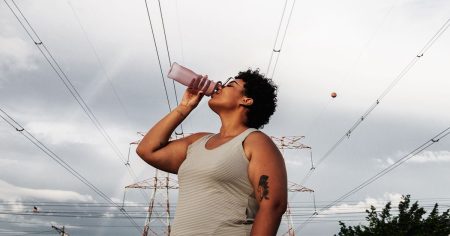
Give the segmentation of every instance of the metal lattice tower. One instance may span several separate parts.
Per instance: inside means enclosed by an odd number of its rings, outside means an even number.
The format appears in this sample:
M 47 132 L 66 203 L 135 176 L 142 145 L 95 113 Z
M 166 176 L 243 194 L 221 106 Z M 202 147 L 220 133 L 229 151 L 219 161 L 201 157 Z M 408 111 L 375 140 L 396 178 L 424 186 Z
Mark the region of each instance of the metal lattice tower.
M 149 231 L 153 232 L 156 235 L 160 235 L 157 233 L 161 233 L 163 235 L 170 235 L 171 229 L 171 214 L 170 209 L 169 190 L 173 190 L 179 188 L 177 180 L 170 177 L 170 173 L 165 172 L 155 169 L 155 174 L 153 178 L 149 179 L 133 184 L 126 186 L 125 189 L 137 188 L 140 189 L 153 189 L 148 208 L 146 220 L 143 233 L 143 236 L 147 236 Z M 161 225 L 165 226 L 163 232 L 157 232 L 155 230 L 151 230 L 153 225 L 153 228 L 160 228 Z
M 284 215 L 285 219 L 285 222 L 287 225 L 288 230 L 284 235 L 294 236 L 295 234 L 295 228 L 292 219 L 292 215 L 290 206 L 288 201 L 287 209 Z M 310 189 L 293 182 L 289 181 L 288 182 L 288 192 L 308 192 L 313 193 L 313 197 L 314 195 L 314 190 Z M 314 208 L 315 206 L 315 196 L 314 199 Z
M 280 150 L 291 149 L 302 149 L 309 148 L 310 150 L 310 147 L 299 142 L 302 139 L 306 137 L 304 136 L 284 136 L 278 137 L 270 136 L 271 138 Z
M 153 189 L 148 208 L 146 220 L 143 233 L 143 236 L 147 236 L 149 231 L 156 235 L 170 235 L 171 229 L 171 218 L 169 194 L 169 190 L 176 190 L 179 188 L 177 179 L 171 178 L 170 173 L 165 172 L 155 169 L 155 174 L 153 178 L 148 179 L 126 186 L 125 191 L 135 188 L 140 189 Z M 271 136 L 271 138 L 279 149 L 283 151 L 287 149 L 311 149 L 310 147 L 299 142 L 306 136 L 287 136 L 277 137 Z M 294 235 L 294 228 L 289 203 L 284 217 L 288 228 L 288 235 Z M 290 181 L 288 183 L 288 192 L 310 192 L 314 193 L 314 191 Z M 131 145 L 135 145 L 139 144 L 140 140 L 130 143 L 129 153 L 127 154 L 130 155 Z M 163 224 L 163 230 L 155 231 L 154 229 L 160 228 Z M 145 132 L 138 132 L 139 135 L 144 136 Z M 129 156 L 127 164 L 129 165 Z M 187 132 L 185 135 L 189 135 Z
M 60 228 L 56 226 L 52 225 L 51 227 L 61 235 L 59 236 L 69 236 L 69 234 L 67 234 L 65 230 L 65 226 L 62 226 L 62 228 Z

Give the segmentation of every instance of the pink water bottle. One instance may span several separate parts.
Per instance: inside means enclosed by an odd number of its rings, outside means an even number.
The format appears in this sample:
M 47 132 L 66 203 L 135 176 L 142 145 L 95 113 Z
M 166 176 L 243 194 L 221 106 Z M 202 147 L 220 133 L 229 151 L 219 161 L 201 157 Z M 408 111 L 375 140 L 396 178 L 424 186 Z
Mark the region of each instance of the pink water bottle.
M 186 86 L 190 86 L 189 85 L 192 80 L 193 79 L 198 77 L 199 75 L 194 72 L 191 70 L 182 66 L 175 62 L 174 62 L 171 67 L 170 72 L 169 70 L 168 77 L 171 79 L 173 79 L 178 82 Z M 221 83 L 220 81 L 218 82 L 211 81 L 210 87 L 206 90 L 205 94 L 206 96 L 210 96 L 215 92 L 216 92 L 217 88 Z

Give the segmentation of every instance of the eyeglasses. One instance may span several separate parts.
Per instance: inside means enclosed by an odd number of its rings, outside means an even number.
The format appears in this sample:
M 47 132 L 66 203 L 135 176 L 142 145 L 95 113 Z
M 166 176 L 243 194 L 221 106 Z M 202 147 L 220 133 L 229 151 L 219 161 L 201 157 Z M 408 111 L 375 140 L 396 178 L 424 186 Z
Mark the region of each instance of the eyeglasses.
M 237 84 L 243 88 L 244 88 L 244 86 L 238 83 L 235 79 L 235 77 L 230 77 L 223 83 L 220 81 L 218 81 L 217 85 L 214 90 L 214 94 L 215 93 L 220 89 L 218 88 L 223 88 L 227 86 L 232 83 L 233 83 Z
M 233 82 L 237 84 L 242 87 L 244 86 L 240 84 L 235 80 L 237 78 L 233 77 L 230 77 L 221 85 L 224 87 L 225 87 L 231 83 L 233 83 Z

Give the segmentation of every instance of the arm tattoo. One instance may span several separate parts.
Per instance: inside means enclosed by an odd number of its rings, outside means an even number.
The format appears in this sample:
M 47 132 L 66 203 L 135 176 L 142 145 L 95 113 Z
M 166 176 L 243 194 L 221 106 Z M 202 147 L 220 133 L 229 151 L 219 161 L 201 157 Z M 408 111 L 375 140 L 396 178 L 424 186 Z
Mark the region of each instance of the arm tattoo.
M 258 189 L 259 199 L 260 201 L 264 199 L 269 199 L 268 194 L 269 194 L 269 190 L 268 181 L 269 176 L 265 175 L 261 175 L 259 182 Z

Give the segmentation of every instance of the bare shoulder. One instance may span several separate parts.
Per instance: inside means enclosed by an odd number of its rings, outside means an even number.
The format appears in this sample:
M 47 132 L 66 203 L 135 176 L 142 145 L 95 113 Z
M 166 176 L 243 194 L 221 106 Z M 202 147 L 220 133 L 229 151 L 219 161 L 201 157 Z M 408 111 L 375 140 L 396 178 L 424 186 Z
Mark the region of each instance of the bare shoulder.
M 271 138 L 268 135 L 261 131 L 255 131 L 257 132 L 253 132 L 248 135 L 244 142 L 249 147 L 260 145 L 272 145 L 276 147 L 274 143 Z
M 262 155 L 267 157 L 270 156 L 281 156 L 281 155 L 277 147 L 273 141 L 271 137 L 261 131 L 257 131 L 259 132 L 253 132 L 248 135 L 243 144 L 245 152 L 249 159 L 250 160 L 255 156 L 262 156 L 260 155 L 263 154 L 270 154 L 268 155 Z

